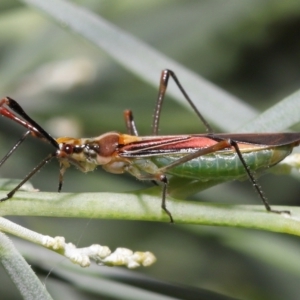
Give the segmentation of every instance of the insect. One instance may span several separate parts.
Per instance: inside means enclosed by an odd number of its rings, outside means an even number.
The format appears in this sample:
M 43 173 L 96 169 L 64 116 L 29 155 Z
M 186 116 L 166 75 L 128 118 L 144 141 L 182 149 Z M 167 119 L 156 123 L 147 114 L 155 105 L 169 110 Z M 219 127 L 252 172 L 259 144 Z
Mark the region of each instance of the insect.
M 195 106 L 182 86 L 174 72 L 166 69 L 162 71 L 158 96 L 153 119 L 153 131 L 151 136 L 139 136 L 137 131 L 132 112 L 128 109 L 124 113 L 127 130 L 127 134 L 115 132 L 109 132 L 93 138 L 82 138 L 60 137 L 55 139 L 38 124 L 28 116 L 18 102 L 9 97 L 3 98 L 0 102 L 0 114 L 18 123 L 28 130 L 0 162 L 0 167 L 29 135 L 33 136 L 51 144 L 55 150 L 45 158 L 13 189 L 0 201 L 4 201 L 13 197 L 16 191 L 46 164 L 55 157 L 60 162 L 60 168 L 58 192 L 62 189 L 63 179 L 65 171 L 72 165 L 85 173 L 93 170 L 100 165 L 108 172 L 119 174 L 127 172 L 139 179 L 160 182 L 162 186 L 162 199 L 161 206 L 172 222 L 174 221 L 171 213 L 166 206 L 166 200 L 169 176 L 175 176 L 206 181 L 220 179 L 237 179 L 247 176 L 259 195 L 267 211 L 277 213 L 288 213 L 290 212 L 273 210 L 265 197 L 254 176 L 254 171 L 260 171 L 275 165 L 291 153 L 293 148 L 300 144 L 300 133 L 263 133 L 257 134 L 253 133 L 245 134 L 214 133 L 211 127 Z M 163 102 L 170 77 L 172 78 L 183 95 L 206 127 L 207 133 L 203 134 L 159 136 L 158 131 L 161 112 Z

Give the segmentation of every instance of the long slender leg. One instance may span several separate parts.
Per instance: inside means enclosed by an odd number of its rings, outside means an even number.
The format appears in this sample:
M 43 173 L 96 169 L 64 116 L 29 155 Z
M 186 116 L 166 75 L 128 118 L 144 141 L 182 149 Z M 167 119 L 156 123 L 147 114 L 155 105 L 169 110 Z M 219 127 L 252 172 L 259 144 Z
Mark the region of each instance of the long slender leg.
M 173 223 L 174 221 L 172 215 L 166 206 L 166 199 L 168 183 L 168 180 L 165 174 L 164 174 L 158 169 L 156 173 L 153 174 L 140 172 L 139 168 L 132 168 L 132 166 L 128 166 L 128 167 L 127 171 L 133 175 L 137 178 L 141 180 L 149 180 L 157 185 L 156 181 L 158 181 L 162 183 L 162 197 L 161 208 L 166 212 L 170 219 L 170 222 Z
M 53 153 L 49 155 L 38 164 L 23 180 L 12 190 L 7 194 L 7 196 L 1 199 L 0 198 L 0 202 L 2 202 L 11 198 L 12 198 L 16 191 L 26 182 L 34 175 L 46 164 L 53 158 L 56 156 L 56 152 Z
M 15 151 L 22 143 L 31 132 L 32 131 L 27 131 L 19 140 L 11 149 L 1 160 L 0 163 L 0 168 L 3 164 Z
M 152 126 L 152 134 L 158 136 L 159 124 L 163 102 L 168 84 L 170 75 L 187 101 L 193 109 L 200 119 L 206 128 L 207 132 L 213 134 L 213 131 L 210 125 L 202 115 L 188 95 L 178 79 L 174 72 L 168 69 L 164 69 L 161 74 L 159 89 L 157 100 L 155 107 Z M 180 159 L 171 164 L 160 169 L 158 173 L 154 177 L 149 179 L 153 182 L 159 181 L 163 183 L 162 198 L 161 208 L 168 214 L 171 223 L 175 222 L 174 221 L 172 215 L 166 206 L 166 197 L 168 184 L 168 180 L 164 173 L 169 169 L 174 167 L 199 156 L 207 154 L 218 150 L 218 146 L 223 149 L 229 146 L 222 143 L 217 146 L 201 150 Z
M 162 197 L 161 208 L 166 212 L 170 219 L 170 223 L 174 223 L 174 221 L 171 212 L 167 209 L 166 204 L 166 197 L 167 193 L 168 181 L 167 177 L 165 175 L 161 175 L 160 178 L 160 180 L 163 184 L 162 193 Z M 156 181 L 153 180 L 151 181 L 156 183 Z
M 231 140 L 230 139 L 230 143 L 232 147 L 234 147 L 236 152 L 239 157 L 239 158 L 242 163 L 250 181 L 251 182 L 252 182 L 254 188 L 257 192 L 263 203 L 267 211 L 280 214 L 283 213 L 291 214 L 290 213 L 290 211 L 284 211 L 276 210 L 272 209 L 266 197 L 258 183 L 254 175 L 251 171 L 249 167 L 246 163 L 239 148 L 237 143 L 235 141 Z
M 175 74 L 173 71 L 166 69 L 162 71 L 160 80 L 159 91 L 157 100 L 154 113 L 152 127 L 152 134 L 154 135 L 158 135 L 160 117 L 162 108 L 162 106 L 166 91 L 168 85 L 169 77 L 171 76 L 179 89 L 187 101 L 193 109 L 200 119 L 205 126 L 208 133 L 213 133 L 213 131 L 210 125 L 209 124 L 194 104 L 193 102 L 188 95 Z
M 133 116 L 133 114 L 131 110 L 125 110 L 124 113 L 124 117 L 127 130 L 127 132 L 128 134 L 138 136 L 138 132 L 136 126 Z

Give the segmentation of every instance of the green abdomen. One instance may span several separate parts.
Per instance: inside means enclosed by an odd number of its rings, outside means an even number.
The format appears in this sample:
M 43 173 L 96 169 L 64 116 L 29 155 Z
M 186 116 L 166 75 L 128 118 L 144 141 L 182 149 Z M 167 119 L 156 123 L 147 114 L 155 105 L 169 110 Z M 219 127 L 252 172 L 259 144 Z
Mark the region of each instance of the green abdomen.
M 246 172 L 236 152 L 220 151 L 218 152 L 202 156 L 184 163 L 169 170 L 165 173 L 176 176 L 202 180 L 204 181 L 214 179 L 237 179 L 246 175 Z M 293 147 L 287 146 L 282 146 L 275 149 L 265 149 L 257 151 L 241 153 L 246 163 L 252 171 L 261 171 L 278 163 L 291 153 Z M 162 167 L 168 165 L 183 156 L 182 154 L 178 155 L 169 155 L 153 157 L 150 160 L 159 167 Z

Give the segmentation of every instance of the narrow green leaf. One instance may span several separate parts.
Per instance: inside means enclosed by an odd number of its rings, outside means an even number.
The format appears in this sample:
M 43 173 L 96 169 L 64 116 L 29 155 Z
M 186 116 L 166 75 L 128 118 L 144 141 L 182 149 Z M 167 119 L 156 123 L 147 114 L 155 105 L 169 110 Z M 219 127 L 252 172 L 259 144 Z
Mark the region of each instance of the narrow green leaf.
M 7 236 L 0 232 L 0 260 L 7 273 L 8 273 L 24 299 L 30 300 L 35 299 L 46 300 L 52 299 L 48 293 L 45 287 L 36 276 L 31 268 L 24 259 Z
M 225 91 L 162 54 L 148 45 L 90 11 L 66 1 L 54 0 L 50 2 L 39 0 L 21 0 L 43 11 L 49 16 L 53 17 L 58 23 L 78 33 L 96 45 L 124 67 L 157 88 L 159 75 L 162 69 L 168 68 L 173 70 L 178 76 L 183 85 L 197 106 L 205 116 L 219 126 L 228 130 L 232 130 L 247 120 L 253 118 L 256 114 L 255 110 L 243 103 L 234 96 Z M 182 95 L 175 86 L 170 86 L 167 92 L 183 105 L 189 106 Z

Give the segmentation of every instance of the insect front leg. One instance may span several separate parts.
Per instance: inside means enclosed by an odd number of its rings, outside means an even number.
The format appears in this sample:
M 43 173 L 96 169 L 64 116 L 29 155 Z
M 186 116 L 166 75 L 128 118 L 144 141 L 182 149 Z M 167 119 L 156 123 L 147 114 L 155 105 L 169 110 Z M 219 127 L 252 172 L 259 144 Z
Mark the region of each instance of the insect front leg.
M 25 183 L 34 175 L 46 164 L 50 161 L 56 156 L 56 152 L 53 153 L 49 155 L 40 162 L 40 164 L 35 167 L 17 186 L 7 194 L 7 196 L 1 199 L 0 198 L 0 202 L 2 202 L 12 198 L 16 191 L 18 191 L 22 186 Z
M 0 164 L 0 168 L 4 163 L 16 150 L 23 142 L 31 132 L 32 131 L 27 131 L 17 142 L 5 156 L 1 159 Z

